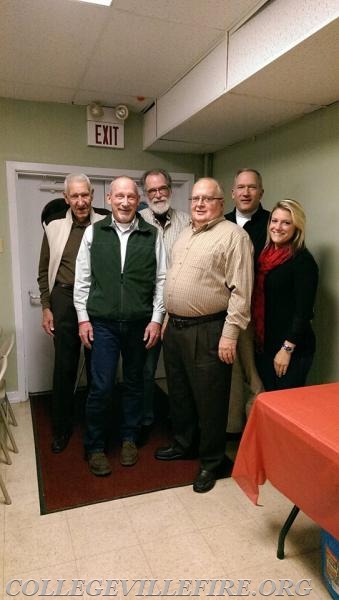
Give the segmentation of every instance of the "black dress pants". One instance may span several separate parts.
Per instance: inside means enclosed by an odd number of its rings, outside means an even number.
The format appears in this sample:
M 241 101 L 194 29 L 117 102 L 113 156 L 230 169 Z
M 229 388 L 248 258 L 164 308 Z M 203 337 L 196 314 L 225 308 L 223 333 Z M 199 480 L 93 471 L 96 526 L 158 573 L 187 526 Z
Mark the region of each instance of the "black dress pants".
M 185 452 L 193 448 L 199 439 L 199 454 L 202 468 L 209 470 L 215 470 L 223 463 L 225 454 L 227 420 L 232 367 L 219 360 L 218 353 L 218 346 L 224 323 L 223 319 L 182 328 L 177 328 L 169 321 L 165 331 L 163 343 L 165 367 L 166 371 L 170 405 L 170 410 L 173 432 L 173 443 Z
M 80 353 L 81 343 L 78 333 L 78 321 L 76 312 L 73 303 L 73 289 L 56 285 L 53 289 L 51 295 L 51 308 L 54 320 L 54 338 L 55 356 L 53 382 L 52 415 L 53 432 L 56 437 L 71 430 L 73 423 L 74 397 L 74 390 L 77 374 Z
M 275 354 L 265 353 L 256 353 L 255 357 L 257 370 L 266 391 L 275 391 L 306 386 L 306 379 L 313 360 L 313 355 L 303 356 L 296 353 L 292 354 L 286 374 L 281 377 L 278 377 L 274 368 L 274 360 Z

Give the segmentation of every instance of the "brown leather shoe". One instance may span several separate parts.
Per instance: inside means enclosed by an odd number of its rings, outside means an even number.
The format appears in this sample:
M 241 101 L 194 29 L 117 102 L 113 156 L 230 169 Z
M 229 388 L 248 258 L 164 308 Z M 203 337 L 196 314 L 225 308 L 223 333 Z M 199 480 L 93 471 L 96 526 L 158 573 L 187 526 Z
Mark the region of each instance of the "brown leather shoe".
M 88 459 L 89 468 L 92 473 L 97 476 L 105 476 L 110 475 L 112 471 L 111 466 L 104 452 L 95 452 L 88 454 L 87 460 Z
M 138 458 L 138 451 L 135 442 L 127 440 L 123 440 L 122 447 L 120 455 L 120 461 L 121 465 L 126 466 L 132 466 L 137 462 Z

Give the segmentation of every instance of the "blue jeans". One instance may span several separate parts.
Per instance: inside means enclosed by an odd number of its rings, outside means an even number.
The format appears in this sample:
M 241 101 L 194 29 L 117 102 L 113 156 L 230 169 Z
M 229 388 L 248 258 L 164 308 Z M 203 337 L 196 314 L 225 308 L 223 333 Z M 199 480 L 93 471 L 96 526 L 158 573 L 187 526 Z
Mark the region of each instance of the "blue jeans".
M 122 358 L 123 381 L 122 408 L 121 439 L 132 441 L 136 440 L 141 424 L 143 401 L 143 371 L 146 355 L 145 342 L 143 341 L 144 331 L 148 321 L 105 321 L 94 318 L 92 322 L 94 338 L 91 360 L 91 384 L 86 406 L 86 429 L 84 441 L 85 448 L 88 453 L 104 451 L 109 425 L 109 414 L 112 402 L 112 397 L 120 354 Z

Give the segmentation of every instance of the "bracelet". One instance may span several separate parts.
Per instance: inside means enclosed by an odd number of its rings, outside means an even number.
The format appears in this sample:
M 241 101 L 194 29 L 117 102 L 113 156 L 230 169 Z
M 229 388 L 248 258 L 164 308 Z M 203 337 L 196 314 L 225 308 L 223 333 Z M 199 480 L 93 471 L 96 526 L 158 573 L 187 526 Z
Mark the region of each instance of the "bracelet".
M 285 350 L 286 352 L 291 353 L 294 351 L 294 347 L 288 345 L 284 343 L 281 348 Z

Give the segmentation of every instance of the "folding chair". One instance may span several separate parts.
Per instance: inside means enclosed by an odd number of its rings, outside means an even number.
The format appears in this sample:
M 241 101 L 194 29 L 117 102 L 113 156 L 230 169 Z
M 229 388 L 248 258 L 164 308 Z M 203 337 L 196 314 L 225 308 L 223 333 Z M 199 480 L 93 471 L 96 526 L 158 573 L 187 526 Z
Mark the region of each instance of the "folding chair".
M 7 360 L 7 356 L 0 356 L 0 375 L 1 373 L 0 382 L 0 418 L 2 419 L 5 432 L 10 440 L 12 447 L 13 453 L 18 453 L 19 451 L 10 427 L 10 421 L 8 417 L 12 411 L 7 395 L 6 390 L 5 376 L 7 369 L 8 362 Z M 9 406 L 10 410 L 7 410 Z
M 5 504 L 10 505 L 11 503 L 11 499 L 9 495 L 4 482 L 0 473 L 0 487 L 4 496 L 5 500 Z
M 4 380 L 4 376 L 7 368 L 7 358 L 0 357 L 0 388 L 2 385 L 2 381 Z M 0 427 L 0 445 L 5 455 L 7 464 L 11 464 L 11 460 L 9 456 L 7 447 L 6 442 L 3 438 L 2 432 Z M 2 477 L 0 473 L 0 488 L 4 496 L 6 504 L 11 504 L 11 499 L 9 495 Z M 6 425 L 5 428 L 6 430 Z
M 11 333 L 1 341 L 0 346 L 0 357 L 4 357 L 8 359 L 8 357 L 14 345 L 14 333 Z M 5 394 L 5 400 L 6 418 L 7 422 L 14 426 L 17 426 L 17 422 L 11 405 L 8 399 L 7 394 Z
M 12 464 L 12 461 L 9 454 L 6 442 L 6 440 L 3 433 L 3 429 L 1 426 L 1 422 L 0 425 L 0 447 L 2 450 L 4 454 L 6 461 L 7 464 Z M 0 357 L 0 386 L 3 379 L 4 379 L 4 375 L 7 367 L 6 361 L 7 360 L 2 357 Z

